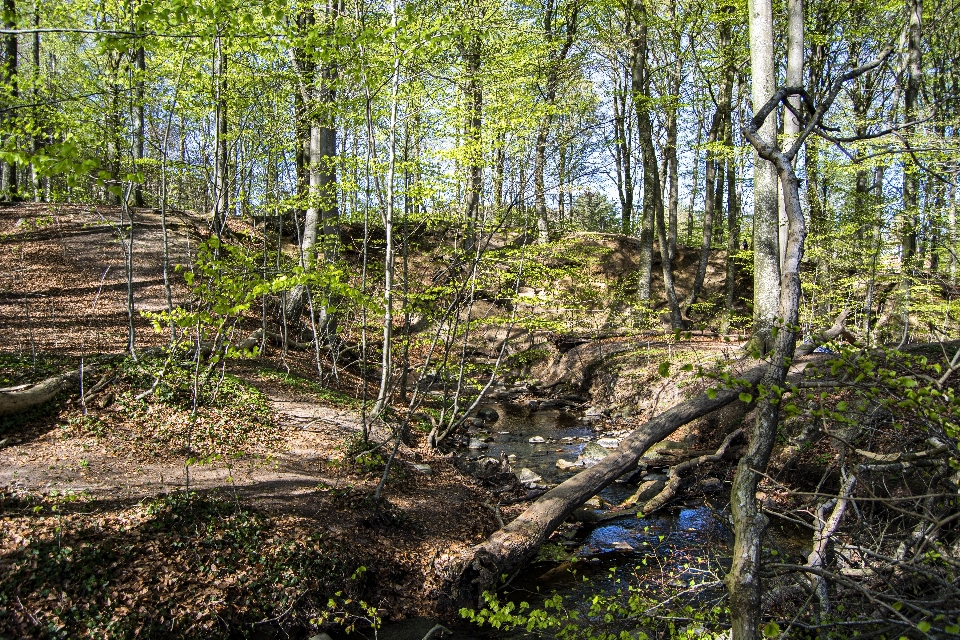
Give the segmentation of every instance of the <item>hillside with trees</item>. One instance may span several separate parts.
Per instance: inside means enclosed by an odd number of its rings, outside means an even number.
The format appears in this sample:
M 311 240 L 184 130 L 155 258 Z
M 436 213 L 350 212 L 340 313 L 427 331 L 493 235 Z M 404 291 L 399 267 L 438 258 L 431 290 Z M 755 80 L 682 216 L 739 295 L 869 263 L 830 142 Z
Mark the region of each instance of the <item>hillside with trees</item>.
M 960 5 L 952 0 L 667 0 L 499 2 L 235 0 L 2 0 L 0 71 L 0 638 L 269 638 L 392 637 L 727 638 L 937 638 L 960 634 L 960 372 L 958 240 Z

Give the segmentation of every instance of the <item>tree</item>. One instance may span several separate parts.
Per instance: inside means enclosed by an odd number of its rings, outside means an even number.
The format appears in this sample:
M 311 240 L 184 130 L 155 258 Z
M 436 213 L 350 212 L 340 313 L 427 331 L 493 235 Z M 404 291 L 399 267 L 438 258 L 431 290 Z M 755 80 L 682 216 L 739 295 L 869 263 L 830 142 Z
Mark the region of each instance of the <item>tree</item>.
M 754 252 L 754 317 L 752 346 L 761 353 L 767 353 L 774 345 L 773 331 L 777 316 L 781 275 L 780 265 L 778 187 L 777 171 L 772 162 L 757 156 L 754 162 L 753 218 L 754 224 L 752 245 Z M 773 17 L 771 0 L 748 0 L 753 109 L 755 113 L 775 93 L 776 81 L 773 36 Z M 772 117 L 762 122 L 758 134 L 765 144 L 774 144 L 776 137 L 776 120 Z
M 805 139 L 815 132 L 822 132 L 821 121 L 848 81 L 878 68 L 891 52 L 888 48 L 878 59 L 844 74 L 833 83 L 830 92 L 820 104 L 814 107 L 802 87 L 784 87 L 773 95 L 744 127 L 744 134 L 762 158 L 775 164 L 783 190 L 788 227 L 774 347 L 761 383 L 755 419 L 748 437 L 748 448 L 738 464 L 731 490 L 731 509 L 735 539 L 731 569 L 726 579 L 729 592 L 733 635 L 736 640 L 754 640 L 762 637 L 760 625 L 761 601 L 761 541 L 768 519 L 757 507 L 756 493 L 760 477 L 765 471 L 775 444 L 785 379 L 796 349 L 801 292 L 800 267 L 803 255 L 806 230 L 800 195 L 800 184 L 793 167 L 793 162 Z M 778 142 L 765 140 L 760 133 L 765 122 L 782 103 L 792 96 L 806 98 L 808 114 L 801 131 L 784 152 Z

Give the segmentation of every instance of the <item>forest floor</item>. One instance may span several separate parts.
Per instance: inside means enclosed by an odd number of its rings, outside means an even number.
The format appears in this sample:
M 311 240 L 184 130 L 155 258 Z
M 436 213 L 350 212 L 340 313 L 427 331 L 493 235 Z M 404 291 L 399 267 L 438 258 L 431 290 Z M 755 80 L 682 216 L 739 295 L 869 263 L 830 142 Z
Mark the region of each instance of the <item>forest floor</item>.
M 108 376 L 113 382 L 85 404 L 75 394 L 25 415 L 0 418 L 0 638 L 93 637 L 297 637 L 339 618 L 342 625 L 373 615 L 393 619 L 434 614 L 439 600 L 434 560 L 486 539 L 499 526 L 490 489 L 458 470 L 452 457 L 429 453 L 418 430 L 402 447 L 386 485 L 386 507 L 369 501 L 383 466 L 354 460 L 363 426 L 358 380 L 345 373 L 338 392 L 316 385 L 313 355 L 269 349 L 256 360 L 231 361 L 226 367 L 221 400 L 195 414 L 184 396 L 135 400 L 160 365 L 143 356 L 139 364 L 123 360 L 128 338 L 125 228 L 120 207 L 21 205 L 0 209 L 0 387 L 23 385 L 84 365 L 86 389 Z M 136 311 L 166 310 L 160 214 L 138 209 L 135 218 L 132 279 Z M 168 222 L 170 264 L 189 264 L 205 231 L 198 218 L 171 213 Z M 138 314 L 132 318 L 138 351 L 162 345 L 166 339 Z M 175 305 L 186 293 L 182 276 L 170 269 L 171 295 Z M 517 503 L 499 510 L 506 521 L 524 508 Z M 428 476 L 413 466 L 418 463 L 431 466 Z M 364 611 L 360 598 L 377 605 Z
M 435 607 L 433 560 L 439 552 L 452 552 L 481 540 L 498 528 L 495 516 L 485 505 L 491 494 L 444 459 L 404 445 L 386 488 L 389 508 L 374 509 L 368 498 L 379 480 L 377 470 L 343 461 L 361 430 L 360 402 L 310 383 L 312 357 L 273 351 L 256 361 L 232 362 L 229 370 L 247 407 L 233 407 L 233 413 L 210 411 L 190 426 L 183 403 L 134 403 L 121 382 L 109 396 L 83 407 L 76 396 L 23 416 L 0 418 L 0 637 L 230 636 L 239 629 L 269 637 L 282 630 L 311 628 L 310 620 L 341 610 L 329 607 L 325 596 L 341 590 L 344 599 L 361 594 L 380 607 L 379 615 L 396 618 L 427 613 Z M 125 255 L 118 226 L 119 208 L 25 205 L 0 210 L 0 387 L 12 387 L 125 352 L 127 339 Z M 134 253 L 135 306 L 139 311 L 165 309 L 159 215 L 143 209 L 136 214 Z M 188 261 L 200 232 L 190 218 L 170 217 L 170 262 Z M 163 341 L 140 316 L 134 317 L 139 350 Z M 247 427 L 241 441 L 222 441 L 211 435 L 228 420 Z M 189 429 L 199 431 L 193 456 L 183 445 Z M 174 301 L 183 295 L 182 277 L 172 273 Z M 429 477 L 413 468 L 411 462 L 427 462 L 433 470 Z M 101 377 L 94 368 L 87 385 Z

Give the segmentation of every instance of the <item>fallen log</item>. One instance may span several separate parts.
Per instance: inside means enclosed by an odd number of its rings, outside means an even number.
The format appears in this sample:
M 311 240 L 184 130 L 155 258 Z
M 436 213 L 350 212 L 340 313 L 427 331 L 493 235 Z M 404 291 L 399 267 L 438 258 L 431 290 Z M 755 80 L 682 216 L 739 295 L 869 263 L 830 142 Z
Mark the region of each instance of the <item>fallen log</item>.
M 595 465 L 574 476 L 546 493 L 514 520 L 494 533 L 488 540 L 469 549 L 457 557 L 439 559 L 435 567 L 445 582 L 443 591 L 449 599 L 445 604 L 453 609 L 476 606 L 483 592 L 495 586 L 503 575 L 512 575 L 528 562 L 551 533 L 577 508 L 636 465 L 639 459 L 648 449 L 683 425 L 737 400 L 744 387 L 712 390 L 685 401 L 642 425 L 620 443 L 619 448 Z M 762 364 L 739 375 L 747 387 L 753 387 L 760 381 L 768 365 Z
M 78 369 L 60 375 L 49 378 L 27 388 L 19 387 L 8 390 L 0 390 L 0 416 L 20 414 L 49 402 L 59 393 L 78 383 L 82 371 Z M 92 372 L 92 367 L 87 367 L 84 373 Z
M 661 492 L 645 504 L 642 510 L 644 515 L 649 515 L 664 506 L 674 498 L 680 489 L 684 475 L 702 465 L 718 462 L 725 456 L 731 443 L 744 432 L 741 427 L 729 434 L 715 453 L 706 454 L 688 460 L 670 468 L 667 484 Z

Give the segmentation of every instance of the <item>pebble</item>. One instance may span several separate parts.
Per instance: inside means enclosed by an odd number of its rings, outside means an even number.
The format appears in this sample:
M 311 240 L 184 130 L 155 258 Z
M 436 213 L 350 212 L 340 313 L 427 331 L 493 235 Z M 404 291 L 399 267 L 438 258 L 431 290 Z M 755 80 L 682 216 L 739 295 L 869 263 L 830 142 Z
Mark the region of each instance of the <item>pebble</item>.
M 470 438 L 468 446 L 471 449 L 483 449 L 488 448 L 488 445 L 481 440 L 477 438 Z
M 543 437 L 539 436 L 535 436 L 530 438 L 528 442 L 532 444 L 536 444 L 545 443 L 546 441 Z
M 619 447 L 619 440 L 612 438 L 608 438 L 604 437 L 597 440 L 597 444 L 605 448 L 614 449 Z
M 414 469 L 425 475 L 432 475 L 432 468 L 426 464 L 422 464 L 416 463 L 412 465 Z

